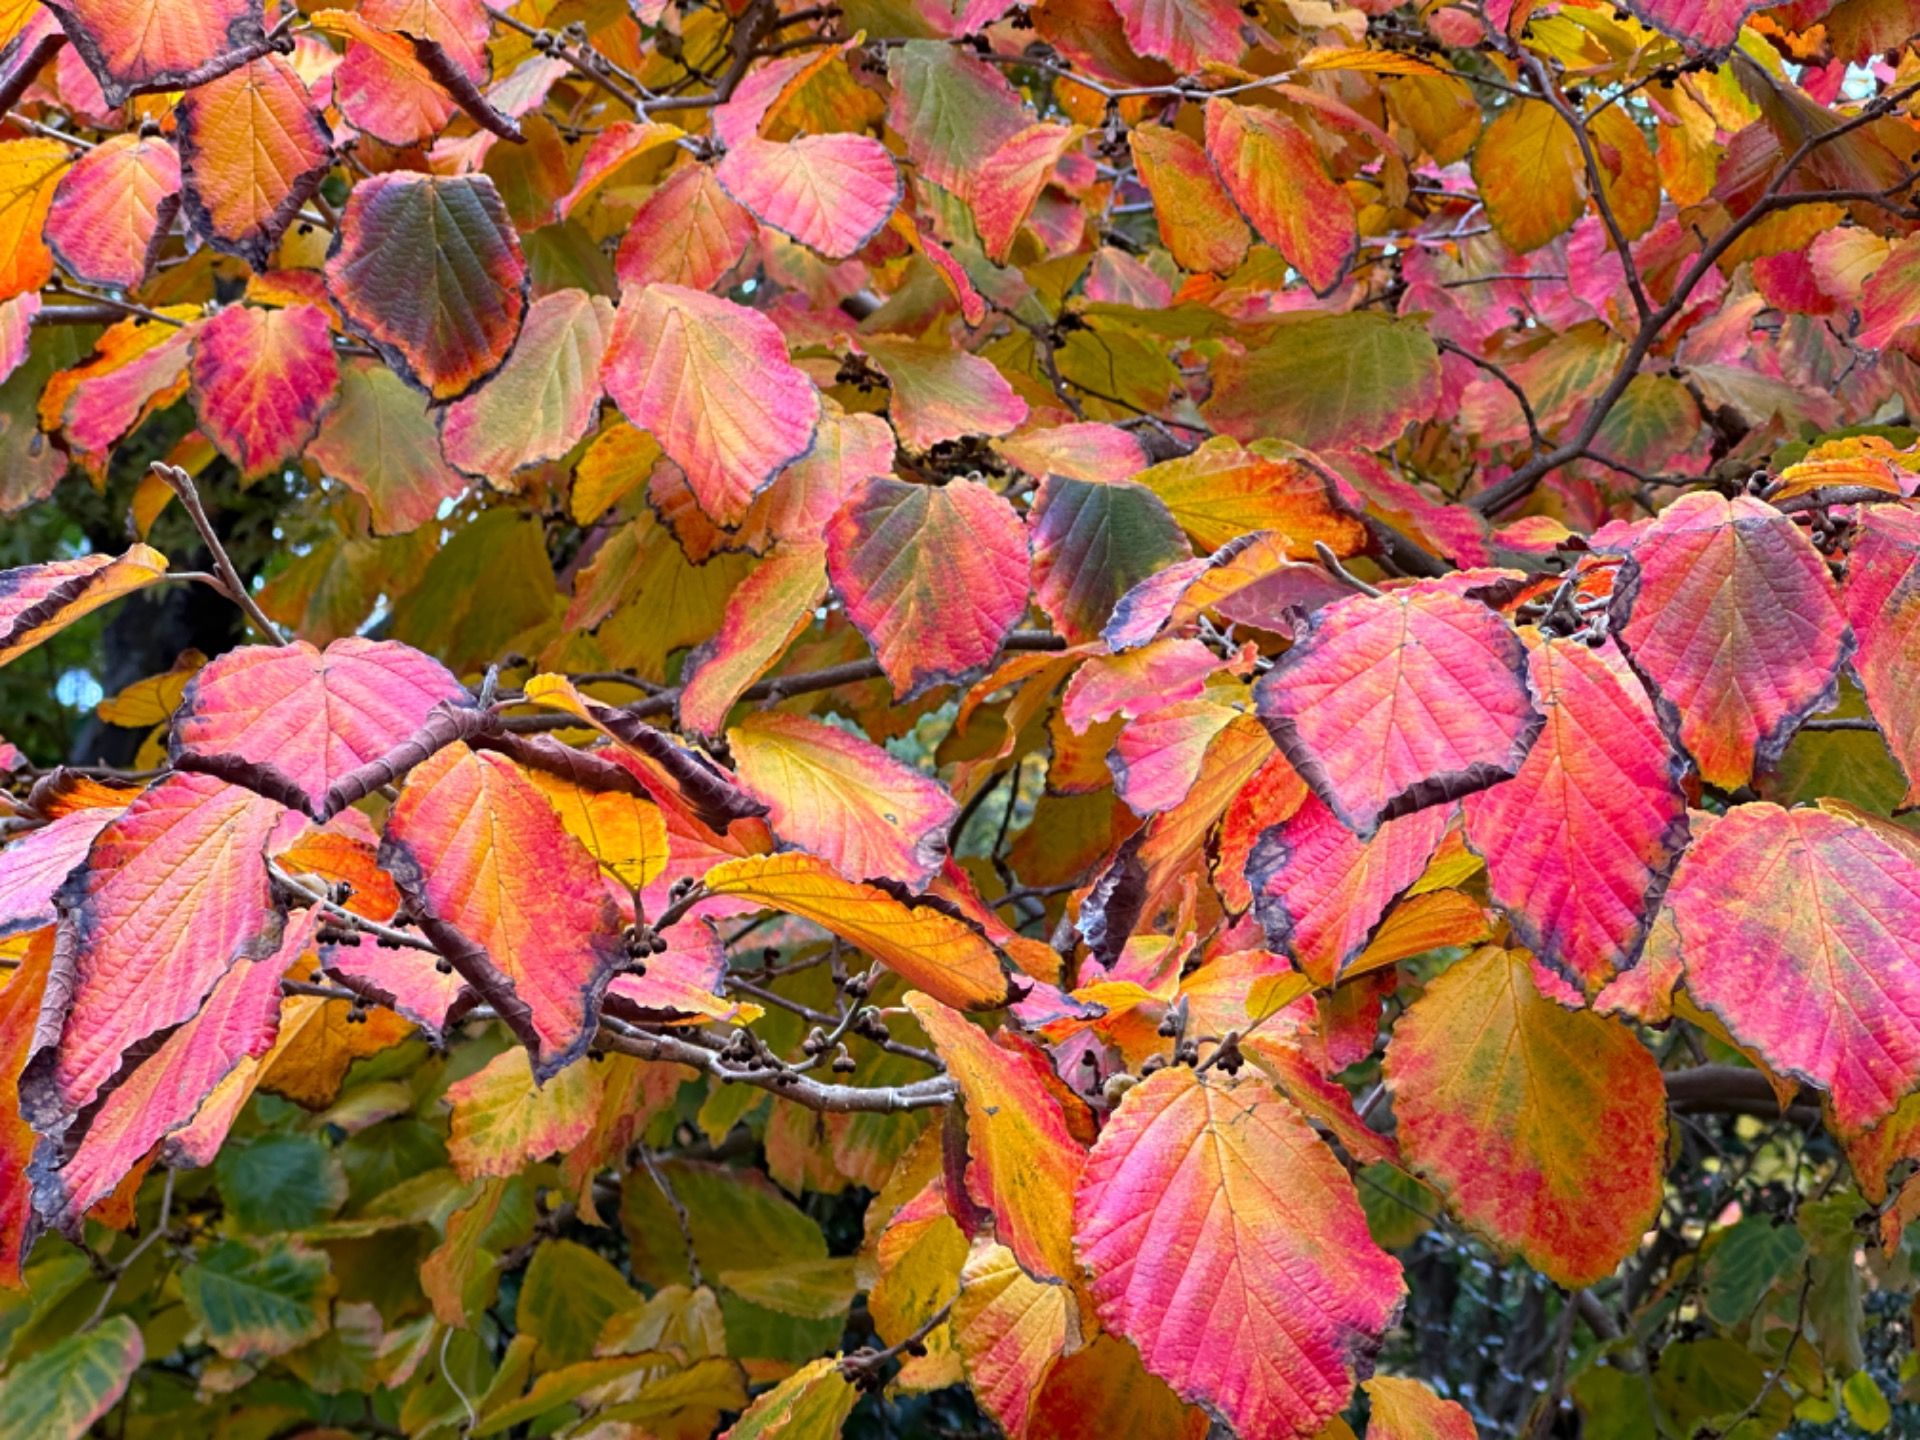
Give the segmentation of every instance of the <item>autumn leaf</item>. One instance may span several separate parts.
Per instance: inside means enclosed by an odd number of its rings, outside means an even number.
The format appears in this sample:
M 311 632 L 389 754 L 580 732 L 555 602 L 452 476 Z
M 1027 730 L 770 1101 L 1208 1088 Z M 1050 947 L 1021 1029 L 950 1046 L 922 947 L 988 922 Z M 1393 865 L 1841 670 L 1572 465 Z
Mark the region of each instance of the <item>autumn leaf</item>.
M 770 483 L 780 468 L 808 453 L 822 412 L 818 391 L 788 360 L 785 342 L 771 322 L 751 310 L 674 284 L 657 283 L 625 293 L 604 360 L 603 379 L 609 394 L 633 423 L 653 433 L 664 451 L 680 465 L 702 508 L 719 525 L 737 524 L 744 518 L 750 500 Z M 710 396 L 723 393 L 731 398 L 725 412 L 709 405 Z
M 1147 1368 L 1187 1400 L 1204 1404 L 1244 1433 L 1309 1436 L 1346 1403 L 1355 1382 L 1354 1364 L 1377 1347 L 1404 1294 L 1399 1265 L 1372 1243 L 1350 1180 L 1293 1107 L 1257 1076 L 1231 1081 L 1170 1066 L 1132 1088 L 1092 1149 L 1075 1199 L 1074 1240 L 1101 1323 L 1136 1345 Z
M 1669 730 L 1711 784 L 1731 789 L 1749 781 L 1756 767 L 1773 764 L 1804 717 L 1829 703 L 1835 676 L 1852 649 L 1852 637 L 1820 555 L 1793 522 L 1759 499 L 1699 493 L 1676 500 L 1636 540 L 1614 602 L 1625 621 L 1618 630 L 1621 646 L 1651 689 Z
M 992 1009 L 1009 999 L 1008 982 L 989 943 L 973 929 L 936 907 L 912 907 L 873 887 L 843 879 L 824 861 L 800 853 L 732 860 L 709 870 L 703 883 L 709 894 L 739 898 L 812 921 L 873 957 L 937 1000 L 961 1009 Z
M 1570 1011 L 1538 990 L 1527 953 L 1489 946 L 1445 971 L 1410 1009 L 1388 1044 L 1385 1073 L 1395 1101 L 1401 1148 L 1423 1175 L 1436 1182 L 1457 1214 L 1503 1248 L 1513 1249 L 1561 1284 L 1573 1288 L 1602 1279 L 1636 1248 L 1660 1206 L 1666 1142 L 1666 1100 L 1658 1065 L 1629 1028 L 1585 1011 Z
M 212 246 L 245 258 L 255 269 L 265 269 L 276 245 L 321 183 L 332 161 L 331 137 L 297 73 L 278 55 L 266 55 L 189 92 L 179 111 L 179 148 L 184 173 L 183 198 L 186 215 Z
M 190 681 L 174 724 L 172 751 L 176 764 L 239 783 L 324 820 L 332 808 L 328 791 L 344 775 L 392 750 L 419 730 L 436 706 L 471 707 L 471 699 L 451 673 L 429 656 L 400 643 L 348 637 L 320 651 L 302 641 L 284 646 L 245 646 L 213 661 Z
M 828 523 L 827 567 L 849 616 L 873 648 L 898 698 L 908 699 L 931 686 L 955 681 L 989 664 L 1026 610 L 1029 591 L 1028 541 L 1015 510 L 985 487 L 963 479 L 939 488 L 912 485 L 881 475 L 858 486 Z
M 584 1052 L 593 1035 L 600 1000 L 622 958 L 618 919 L 592 858 L 533 785 L 506 758 L 454 743 L 416 769 L 387 823 L 380 859 L 415 908 L 422 931 L 445 949 L 464 978 L 501 1014 L 534 1054 L 534 1074 L 548 1080 Z M 526 867 L 529 856 L 539 856 L 538 870 Z
M 1694 842 L 1676 874 L 1669 894 L 1689 995 L 1724 1020 L 1734 1037 L 1754 1048 L 1777 1072 L 1796 1076 L 1828 1091 L 1839 1127 L 1853 1133 L 1880 1122 L 1920 1080 L 1920 983 L 1904 908 L 1920 883 L 1920 864 L 1903 832 L 1827 810 L 1752 804 L 1735 807 Z M 1722 903 L 1730 892 L 1748 898 L 1736 909 Z
M 1483 606 L 1445 593 L 1429 591 L 1349 598 L 1315 613 L 1304 635 L 1260 682 L 1256 692 L 1260 715 L 1292 764 L 1341 823 L 1370 835 L 1382 821 L 1487 788 L 1515 774 L 1544 725 L 1526 687 L 1524 647 L 1506 622 Z
M 1645 694 L 1617 656 L 1573 641 L 1547 640 L 1529 650 L 1530 684 L 1547 725 L 1515 778 L 1463 801 L 1467 838 L 1487 858 L 1490 890 L 1513 918 L 1517 935 L 1544 961 L 1590 993 L 1638 960 L 1656 901 L 1687 838 L 1686 807 L 1672 755 Z
M 484 176 L 444 177 L 395 172 L 354 187 L 326 263 L 327 287 L 349 328 L 369 342 L 400 377 L 438 403 L 454 400 L 476 388 L 502 366 L 518 337 L 527 308 L 528 280 L 524 255 L 494 183 Z M 441 235 L 460 237 L 455 244 L 441 245 Z
M 947 857 L 948 830 L 960 807 L 943 787 L 890 757 L 885 751 L 842 730 L 799 717 L 769 714 L 749 717 L 727 732 L 728 747 L 744 786 L 768 804 L 768 822 L 778 836 L 821 857 L 842 874 L 859 878 L 896 881 L 916 891 L 924 888 Z
M 263 851 L 283 812 L 278 804 L 211 776 L 182 774 L 162 779 L 96 835 L 84 866 L 74 869 L 56 898 L 62 919 L 48 1003 L 22 1089 L 23 1103 L 42 1130 L 58 1131 L 113 1083 L 131 1046 L 190 1019 L 230 967 L 271 954 L 279 938 L 281 915 L 271 896 Z
M 1072 1232 L 1068 1224 L 1074 1190 L 1087 1160 L 1084 1148 L 1071 1134 L 1043 1054 L 1029 1046 L 998 1044 L 955 1012 L 926 997 L 910 996 L 907 1004 L 947 1064 L 964 1097 L 967 1119 L 967 1188 L 974 1200 L 993 1215 L 996 1233 L 1028 1275 L 1052 1283 L 1071 1282 L 1076 1276 Z

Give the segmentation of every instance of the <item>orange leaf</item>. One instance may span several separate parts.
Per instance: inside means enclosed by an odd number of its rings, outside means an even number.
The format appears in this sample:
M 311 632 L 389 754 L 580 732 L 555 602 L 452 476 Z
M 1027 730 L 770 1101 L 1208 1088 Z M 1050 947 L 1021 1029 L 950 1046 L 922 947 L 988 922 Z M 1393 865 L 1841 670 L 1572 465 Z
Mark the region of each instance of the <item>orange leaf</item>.
M 243 257 L 257 270 L 266 270 L 275 246 L 324 178 L 332 162 L 331 137 L 299 76 L 279 55 L 267 55 L 187 93 L 178 110 L 178 140 L 184 172 L 183 198 L 188 218 L 216 249 Z
M 422 930 L 534 1053 L 534 1073 L 546 1080 L 584 1052 L 596 1028 L 600 1001 L 623 955 L 618 915 L 592 857 L 567 830 L 540 792 L 509 760 L 455 742 L 413 770 L 388 820 L 380 857 L 412 904 Z
M 937 908 L 909 906 L 878 889 L 842 878 L 825 862 L 811 855 L 789 854 L 744 857 L 715 866 L 704 879 L 711 894 L 740 898 L 812 921 L 891 968 L 914 987 L 955 1008 L 976 1010 L 996 1008 L 1009 1000 L 1009 983 L 990 944 L 975 930 Z
M 1076 1278 L 1071 1219 L 1074 1189 L 1087 1159 L 1082 1145 L 1072 1138 L 1046 1055 L 1033 1045 L 998 1045 L 985 1032 L 945 1006 L 920 995 L 908 995 L 906 1003 L 931 1040 L 961 1091 L 967 1118 L 967 1189 L 974 1201 L 992 1213 L 997 1236 L 1029 1274 L 1042 1281 L 1063 1282 Z
M 743 786 L 769 805 L 768 822 L 778 837 L 818 855 L 843 874 L 864 879 L 898 882 L 915 891 L 923 890 L 947 857 L 949 828 L 960 808 L 946 788 L 889 755 L 885 750 L 842 729 L 797 716 L 761 712 L 728 731 L 728 745 Z

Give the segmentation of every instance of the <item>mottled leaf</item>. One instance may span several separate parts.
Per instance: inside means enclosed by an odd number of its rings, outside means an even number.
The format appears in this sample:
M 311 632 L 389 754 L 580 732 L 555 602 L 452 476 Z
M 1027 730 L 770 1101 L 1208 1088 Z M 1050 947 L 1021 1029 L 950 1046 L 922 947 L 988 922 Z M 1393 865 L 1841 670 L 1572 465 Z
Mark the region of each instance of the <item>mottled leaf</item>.
M 990 944 L 973 928 L 935 907 L 912 907 L 876 888 L 844 879 L 816 856 L 789 854 L 748 857 L 724 863 L 707 872 L 705 886 L 712 895 L 735 897 L 815 922 L 894 970 L 911 985 L 944 1003 L 961 1009 L 992 1009 L 1008 1001 L 1009 983 Z
M 65 1335 L 0 1375 L 0 1440 L 81 1440 L 120 1399 L 146 1354 L 139 1326 L 128 1315 L 116 1314 L 77 1332 Z
M 1536 989 L 1532 956 L 1486 946 L 1439 976 L 1396 1026 L 1384 1061 L 1403 1153 L 1444 1193 L 1455 1212 L 1487 1237 L 1569 1288 L 1600 1281 L 1633 1252 L 1660 1209 L 1666 1138 L 1666 1093 L 1658 1064 L 1627 1026 L 1589 1012 L 1568 1010 Z
M 182 178 L 180 158 L 172 144 L 159 136 L 127 133 L 113 135 L 80 157 L 58 182 L 45 220 L 45 239 L 64 270 L 88 283 L 132 290 L 144 281 L 160 251 L 179 204 Z
M 610 302 L 574 288 L 542 295 L 532 305 L 512 354 L 498 373 L 481 388 L 443 411 L 440 439 L 446 460 L 458 469 L 511 490 L 517 471 L 565 456 L 592 429 L 601 401 L 600 367 L 615 313 Z
M 550 1078 L 585 1050 L 596 1028 L 599 1004 L 615 969 L 623 960 L 619 919 L 590 854 L 568 831 L 536 787 L 506 758 L 455 743 L 412 771 L 387 823 L 380 854 L 416 912 L 421 929 L 532 1050 L 535 1075 Z
M 798 716 L 765 713 L 750 716 L 727 732 L 728 746 L 742 785 L 768 805 L 768 822 L 778 838 L 814 853 L 849 878 L 895 881 L 917 892 L 927 885 L 947 857 L 948 829 L 958 812 L 958 804 L 944 787 L 890 756 L 885 750 L 844 730 Z
M 1821 810 L 1750 803 L 1734 808 L 1697 838 L 1677 869 L 1669 897 L 1689 996 L 1721 1019 L 1735 1039 L 1757 1052 L 1776 1073 L 1800 1078 L 1827 1091 L 1838 1126 L 1853 1133 L 1879 1123 L 1920 1081 L 1920 950 L 1910 916 L 1920 888 L 1920 863 L 1906 834 L 1882 823 Z
M 528 271 L 519 240 L 493 182 L 484 175 L 440 176 L 396 171 L 359 182 L 351 190 L 325 270 L 327 287 L 349 328 L 369 342 L 402 378 L 440 404 L 461 397 L 493 375 L 503 364 L 517 339 L 527 307 Z
M 340 376 L 328 318 L 320 308 L 303 304 L 275 310 L 235 305 L 208 320 L 195 335 L 189 371 L 195 404 L 203 433 L 233 462 L 244 478 L 254 478 L 295 457 L 317 433 L 322 415 L 331 402 Z
M 1085 1149 L 1070 1133 L 1048 1057 L 1031 1045 L 999 1044 L 957 1013 L 925 997 L 909 995 L 907 1003 L 958 1085 L 966 1110 L 967 1188 L 974 1201 L 992 1214 L 997 1238 L 1009 1248 L 1021 1267 L 1037 1279 L 1058 1282 L 1076 1278 L 1071 1221 L 1074 1191 L 1086 1161 Z
M 1027 537 L 1012 506 L 982 483 L 960 478 L 938 488 L 877 476 L 857 488 L 827 526 L 828 570 L 850 618 L 868 640 L 900 700 L 933 686 L 958 680 L 988 665 L 1026 610 L 1029 586 Z
M 1190 558 L 1191 549 L 1164 503 L 1153 492 L 1135 483 L 1101 484 L 1051 477 L 1043 482 L 1029 517 L 1036 599 L 1071 643 L 1095 639 L 1107 623 L 1120 599 L 1138 583 L 1168 565 Z
M 625 292 L 605 358 L 602 376 L 609 394 L 633 423 L 649 430 L 684 472 L 698 502 L 716 524 L 731 526 L 741 522 L 751 501 L 785 465 L 809 452 L 821 415 L 821 400 L 815 387 L 788 359 L 786 342 L 776 327 L 757 311 L 677 285 L 660 283 Z

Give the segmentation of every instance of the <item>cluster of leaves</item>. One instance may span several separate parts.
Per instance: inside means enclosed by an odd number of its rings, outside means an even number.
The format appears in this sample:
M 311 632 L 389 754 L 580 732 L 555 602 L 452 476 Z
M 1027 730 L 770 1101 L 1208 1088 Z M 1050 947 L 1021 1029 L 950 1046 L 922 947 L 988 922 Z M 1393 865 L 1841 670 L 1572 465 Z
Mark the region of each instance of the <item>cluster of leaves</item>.
M 30 752 L 59 726 L 24 714 L 0 752 L 0 1436 L 789 1436 L 941 1431 L 1075 1437 L 1775 1436 L 1794 1423 L 1887 1429 L 1915 1398 L 1907 1225 L 1920 1209 L 1920 840 L 1897 815 L 1920 800 L 1920 206 L 1920 18 L 1908 0 L 1334 3 L 1311 0 L 515 0 L 282 0 L 0 0 L 0 503 L 26 534 L 87 537 L 0 574 L 0 665 L 49 644 L 81 668 L 106 606 L 137 617 L 198 593 L 256 632 L 171 651 L 99 703 L 129 763 Z

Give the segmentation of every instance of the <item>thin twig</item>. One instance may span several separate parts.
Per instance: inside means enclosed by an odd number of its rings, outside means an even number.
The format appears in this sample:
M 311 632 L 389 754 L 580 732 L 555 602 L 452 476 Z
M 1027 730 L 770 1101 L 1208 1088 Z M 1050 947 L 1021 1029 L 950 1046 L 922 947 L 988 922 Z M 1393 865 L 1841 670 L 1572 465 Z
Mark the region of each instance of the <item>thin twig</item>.
M 211 554 L 215 567 L 230 597 L 241 609 L 251 623 L 273 644 L 285 644 L 287 639 L 249 592 L 207 515 L 191 476 L 183 468 L 156 461 L 149 468 L 161 477 L 177 495 Z

